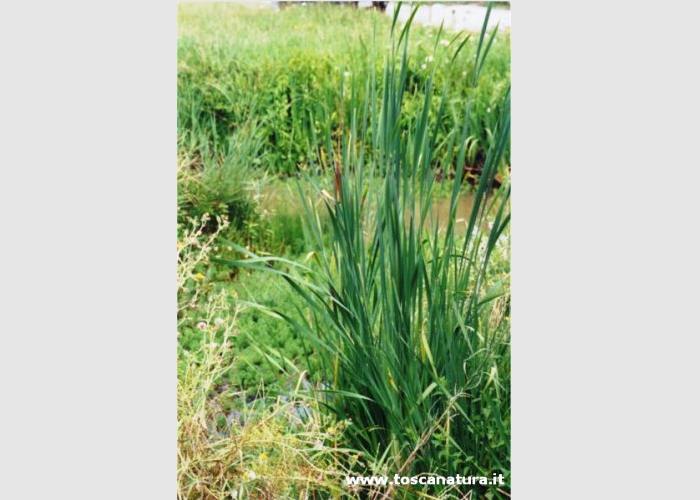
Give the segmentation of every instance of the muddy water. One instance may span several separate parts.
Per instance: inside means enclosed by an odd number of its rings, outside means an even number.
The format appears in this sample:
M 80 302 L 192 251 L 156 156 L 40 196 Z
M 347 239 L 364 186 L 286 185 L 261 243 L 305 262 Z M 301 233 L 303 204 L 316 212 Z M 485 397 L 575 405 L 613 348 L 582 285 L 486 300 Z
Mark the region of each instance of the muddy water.
M 455 234 L 465 234 L 474 199 L 474 194 L 470 192 L 461 194 L 458 199 L 456 211 Z M 432 204 L 429 219 L 431 223 L 431 229 L 434 229 L 434 224 L 438 224 L 439 228 L 443 228 L 447 225 L 450 207 L 450 197 L 441 197 L 434 200 Z
M 263 188 L 257 195 L 258 202 L 268 217 L 278 213 L 292 214 L 297 213 L 302 217 L 303 209 L 296 187 L 291 183 L 274 183 Z M 450 195 L 443 195 L 434 197 L 426 223 L 426 229 L 433 231 L 436 223 L 440 229 L 445 228 L 448 221 L 450 205 Z M 475 195 L 471 192 L 462 192 L 457 201 L 455 232 L 462 235 L 466 230 Z M 321 215 L 325 214 L 320 198 L 314 195 L 318 202 L 317 207 Z M 408 213 L 405 220 L 408 220 Z

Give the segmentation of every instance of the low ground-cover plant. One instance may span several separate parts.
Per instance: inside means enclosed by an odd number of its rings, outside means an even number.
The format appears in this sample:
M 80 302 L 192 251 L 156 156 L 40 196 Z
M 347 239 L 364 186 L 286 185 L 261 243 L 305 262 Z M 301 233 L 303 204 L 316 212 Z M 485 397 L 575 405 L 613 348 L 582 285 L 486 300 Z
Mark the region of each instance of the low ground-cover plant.
M 242 273 L 234 285 L 239 299 L 245 302 L 252 302 L 261 307 L 251 307 L 241 313 L 238 320 L 239 334 L 234 343 L 238 354 L 238 364 L 228 374 L 231 384 L 250 394 L 259 391 L 262 386 L 268 394 L 288 394 L 297 382 L 303 369 L 308 369 L 304 379 L 310 381 L 318 381 L 318 365 L 310 344 L 304 341 L 292 327 L 266 312 L 270 310 L 292 316 L 296 314 L 296 309 L 302 305 L 301 299 L 286 284 L 282 278 L 263 271 L 255 271 L 251 273 Z M 270 353 L 274 353 L 274 357 L 270 360 Z
M 262 137 L 261 165 L 273 173 L 292 174 L 301 169 L 323 166 L 318 160 L 319 152 L 328 156 L 328 147 L 317 139 L 330 133 L 339 139 L 341 129 L 352 120 L 352 99 L 346 87 L 351 78 L 364 82 L 373 71 L 381 88 L 383 53 L 389 41 L 390 20 L 377 12 L 323 5 L 289 8 L 279 12 L 228 5 L 181 5 L 179 9 L 178 70 L 178 130 L 183 142 L 192 145 L 192 132 L 202 129 L 209 142 L 220 141 L 236 130 L 252 115 L 258 116 Z M 498 34 L 492 46 L 492 62 L 484 70 L 478 86 L 467 85 L 477 45 L 477 35 L 458 34 L 416 27 L 409 50 L 411 57 L 406 68 L 406 86 L 403 105 L 408 112 L 422 108 L 428 77 L 435 81 L 431 93 L 443 88 L 447 92 L 446 111 L 433 124 L 441 141 L 462 117 L 461 111 L 468 97 L 473 104 L 469 117 L 471 149 L 466 158 L 474 164 L 481 164 L 492 138 L 499 110 L 499 100 L 507 87 L 510 73 L 509 34 Z M 446 61 L 462 43 L 463 47 L 455 61 Z M 410 125 L 403 115 L 398 117 L 404 130 Z
M 293 391 L 304 368 L 312 367 L 304 376 L 304 386 L 318 379 L 318 371 L 310 344 L 306 343 L 291 327 L 265 311 L 274 309 L 291 316 L 302 301 L 286 284 L 281 277 L 258 271 L 237 273 L 233 280 L 229 268 L 216 263 L 216 258 L 236 254 L 222 236 L 229 233 L 227 219 L 218 219 L 214 233 L 207 232 L 210 216 L 206 216 L 182 225 L 179 254 L 180 262 L 178 345 L 183 352 L 192 353 L 201 352 L 207 335 L 220 344 L 228 341 L 231 345 L 230 353 L 236 352 L 235 363 L 233 358 L 221 361 L 229 367 L 221 376 L 219 383 L 226 384 L 242 397 L 221 399 L 222 407 L 229 412 L 239 400 L 255 398 L 262 394 L 267 396 L 286 395 Z M 236 334 L 225 338 L 225 322 L 223 316 L 213 317 L 209 314 L 214 301 L 220 310 L 226 307 L 236 311 Z M 283 359 L 282 366 L 269 358 L 272 351 L 277 359 Z

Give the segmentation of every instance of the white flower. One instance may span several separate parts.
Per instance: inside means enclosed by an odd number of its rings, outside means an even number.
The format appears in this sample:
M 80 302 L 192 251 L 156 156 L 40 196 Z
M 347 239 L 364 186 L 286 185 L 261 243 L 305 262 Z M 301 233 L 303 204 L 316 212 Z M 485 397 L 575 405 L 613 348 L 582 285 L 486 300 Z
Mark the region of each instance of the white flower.
M 216 319 L 215 317 L 214 324 L 217 326 L 221 326 L 224 322 L 225 321 L 221 318 L 217 317 Z
M 197 323 L 197 328 L 201 330 L 205 330 L 207 328 L 207 324 L 205 321 L 201 321 Z
M 427 68 L 426 64 L 422 64 L 421 67 L 422 70 L 425 70 Z
M 256 473 L 253 471 L 248 471 L 247 476 L 248 479 L 251 480 L 255 480 L 257 477 Z
M 426 63 L 431 63 L 433 61 L 433 57 L 434 56 L 430 55 L 425 58 Z
M 451 43 L 448 40 L 444 39 L 440 41 L 440 45 L 446 47 Z

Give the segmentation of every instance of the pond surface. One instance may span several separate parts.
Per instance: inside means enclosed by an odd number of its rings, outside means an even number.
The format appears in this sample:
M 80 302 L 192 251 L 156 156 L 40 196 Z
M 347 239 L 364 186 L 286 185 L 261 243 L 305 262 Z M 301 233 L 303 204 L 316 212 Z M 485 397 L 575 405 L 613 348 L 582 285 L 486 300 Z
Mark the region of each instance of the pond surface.
M 270 217 L 280 213 L 287 214 L 296 214 L 303 217 L 303 209 L 295 183 L 287 181 L 280 182 L 276 181 L 265 186 L 258 192 L 257 197 L 259 203 L 264 212 Z M 436 194 L 433 199 L 427 225 L 432 231 L 437 223 L 441 229 L 446 227 L 448 220 L 450 205 L 450 194 Z M 466 230 L 474 199 L 474 195 L 471 190 L 460 193 L 457 203 L 455 233 L 463 235 Z M 322 204 L 321 196 L 314 194 L 312 199 L 318 203 L 317 208 L 321 216 L 326 213 Z

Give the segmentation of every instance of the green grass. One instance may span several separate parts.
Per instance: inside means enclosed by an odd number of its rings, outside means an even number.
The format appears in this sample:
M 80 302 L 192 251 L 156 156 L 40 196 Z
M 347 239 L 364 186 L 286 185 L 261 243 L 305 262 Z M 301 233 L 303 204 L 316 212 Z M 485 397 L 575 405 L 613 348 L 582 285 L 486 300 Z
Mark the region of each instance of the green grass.
M 213 232 L 217 217 L 225 217 L 231 224 L 231 228 L 245 234 L 248 225 L 256 219 L 256 208 L 247 189 L 252 170 L 251 159 L 259 155 L 261 147 L 261 139 L 259 130 L 253 122 L 242 125 L 225 140 L 215 143 L 209 143 L 206 139 L 202 139 L 204 133 L 191 131 L 190 135 L 192 142 L 197 141 L 198 147 L 191 149 L 181 148 L 179 152 L 178 185 L 179 222 L 185 222 L 190 219 L 199 219 L 205 214 L 209 214 L 211 218 L 208 230 Z
M 388 45 L 391 20 L 377 12 L 324 5 L 288 8 L 278 12 L 232 5 L 194 5 L 180 4 L 178 16 L 178 129 L 180 148 L 192 151 L 224 140 L 254 117 L 258 120 L 262 143 L 259 155 L 248 158 L 251 165 L 276 173 L 287 174 L 329 166 L 318 159 L 329 156 L 328 146 L 317 139 L 330 134 L 337 140 L 351 119 L 351 98 L 346 91 L 352 80 L 366 81 L 373 71 L 381 88 L 383 56 Z M 467 98 L 471 98 L 470 135 L 473 146 L 467 159 L 476 165 L 483 162 L 485 152 L 491 142 L 499 110 L 499 99 L 505 90 L 510 74 L 509 34 L 498 34 L 492 48 L 491 60 L 476 89 L 467 84 L 478 36 L 472 34 L 455 62 L 444 61 L 467 35 L 443 32 L 436 40 L 437 29 L 416 27 L 409 49 L 411 58 L 407 67 L 404 113 L 400 118 L 403 129 L 409 128 L 408 117 L 422 107 L 425 84 L 430 75 L 435 84 L 432 92 L 439 88 L 447 91 L 446 112 L 435 123 L 438 140 L 445 139 L 455 122 L 461 121 L 461 111 Z

